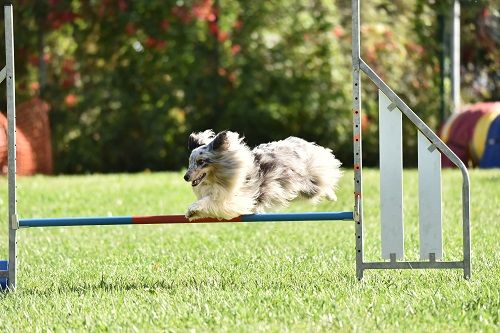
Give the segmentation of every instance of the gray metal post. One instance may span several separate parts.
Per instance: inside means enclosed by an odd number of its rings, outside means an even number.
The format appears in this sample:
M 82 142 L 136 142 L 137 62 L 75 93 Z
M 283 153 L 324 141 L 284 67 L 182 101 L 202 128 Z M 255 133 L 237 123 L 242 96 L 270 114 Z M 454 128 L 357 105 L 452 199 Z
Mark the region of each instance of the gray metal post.
M 452 17 L 451 15 L 452 23 L 451 46 L 451 90 L 452 100 L 453 104 L 451 108 L 451 112 L 455 113 L 459 111 L 460 107 L 460 0 L 454 0 L 452 8 Z
M 13 7 L 11 2 L 6 1 L 4 6 L 5 28 L 6 62 L 6 83 L 8 130 L 8 198 L 9 202 L 8 215 L 9 241 L 9 256 L 8 279 L 8 287 L 15 290 L 16 284 L 16 274 L 17 268 L 16 264 L 17 254 L 17 241 L 16 237 L 17 225 L 16 173 L 16 127 L 15 104 L 15 86 L 14 63 L 13 19 Z
M 361 142 L 362 138 L 361 121 L 361 101 L 360 58 L 360 0 L 352 0 L 352 66 L 353 88 L 353 102 L 352 106 L 353 118 L 353 150 L 354 172 L 354 194 L 355 202 L 354 211 L 356 251 L 356 275 L 359 281 L 363 278 L 363 230 L 362 226 L 363 220 L 362 191 L 362 147 Z
M 445 64 L 446 52 L 445 39 L 446 35 L 445 22 L 446 22 L 445 17 L 442 13 L 438 15 L 438 38 L 440 47 L 439 48 L 439 73 L 440 77 L 439 92 L 440 97 L 439 118 L 439 123 L 444 125 L 445 118 L 447 114 L 446 111 L 446 103 L 445 92 L 446 68 Z
M 452 11 L 453 11 L 452 20 L 453 24 L 452 35 L 452 86 L 453 108 L 453 112 L 459 112 L 460 106 L 460 84 L 461 80 L 460 71 L 460 46 L 461 40 L 460 23 L 461 9 L 459 0 L 454 0 Z M 470 218 L 470 182 L 468 172 L 462 168 L 462 172 L 464 180 L 462 189 L 463 211 L 463 240 L 464 262 L 464 278 L 469 279 L 471 278 L 471 241 Z
M 464 180 L 462 187 L 462 200 L 463 210 L 462 214 L 463 218 L 463 253 L 464 257 L 463 261 L 464 277 L 466 279 L 470 279 L 472 274 L 471 255 L 471 243 L 470 210 L 470 181 L 468 172 L 462 169 L 462 172 Z

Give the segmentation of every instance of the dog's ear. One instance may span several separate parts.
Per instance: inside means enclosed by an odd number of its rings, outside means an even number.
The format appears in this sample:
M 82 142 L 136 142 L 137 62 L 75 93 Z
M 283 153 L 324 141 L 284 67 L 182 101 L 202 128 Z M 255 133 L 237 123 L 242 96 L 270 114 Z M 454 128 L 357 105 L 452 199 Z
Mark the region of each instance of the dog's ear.
M 203 143 L 199 136 L 197 134 L 193 133 L 189 136 L 188 141 L 188 149 L 191 151 L 203 145 Z
M 211 130 L 204 130 L 206 131 L 195 133 L 191 133 L 188 140 L 188 149 L 192 151 L 193 150 L 200 146 L 207 144 L 213 139 L 215 135 L 213 131 Z
M 219 133 L 218 133 L 212 142 L 212 144 L 211 145 L 213 150 L 222 150 L 227 148 L 228 144 L 227 131 L 223 131 Z

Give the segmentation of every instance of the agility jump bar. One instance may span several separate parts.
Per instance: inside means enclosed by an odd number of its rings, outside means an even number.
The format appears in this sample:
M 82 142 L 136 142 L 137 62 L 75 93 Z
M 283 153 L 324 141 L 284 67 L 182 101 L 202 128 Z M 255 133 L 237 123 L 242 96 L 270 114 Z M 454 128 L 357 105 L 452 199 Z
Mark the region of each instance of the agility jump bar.
M 105 225 L 149 224 L 185 224 L 208 223 L 223 223 L 246 222 L 283 222 L 288 221 L 292 222 L 317 221 L 326 221 L 353 220 L 353 212 L 309 212 L 305 213 L 272 213 L 243 215 L 230 220 L 221 220 L 213 218 L 203 218 L 190 221 L 183 215 L 134 216 L 108 217 L 73 217 L 51 218 L 39 218 L 19 219 L 19 227 L 51 227 Z

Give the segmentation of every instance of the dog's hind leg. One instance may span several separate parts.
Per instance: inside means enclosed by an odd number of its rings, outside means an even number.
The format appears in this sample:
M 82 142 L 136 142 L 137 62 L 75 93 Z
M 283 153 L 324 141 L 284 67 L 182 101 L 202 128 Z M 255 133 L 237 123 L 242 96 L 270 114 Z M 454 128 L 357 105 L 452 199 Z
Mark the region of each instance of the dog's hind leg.
M 318 203 L 323 199 L 325 198 L 331 201 L 336 201 L 337 199 L 334 189 L 335 188 L 328 188 L 327 186 L 323 185 L 322 186 L 312 185 L 312 187 L 307 191 L 301 191 L 300 194 L 302 198 L 308 199 L 313 203 Z
M 331 201 L 337 201 L 337 197 L 333 189 L 331 189 L 325 193 L 327 199 Z

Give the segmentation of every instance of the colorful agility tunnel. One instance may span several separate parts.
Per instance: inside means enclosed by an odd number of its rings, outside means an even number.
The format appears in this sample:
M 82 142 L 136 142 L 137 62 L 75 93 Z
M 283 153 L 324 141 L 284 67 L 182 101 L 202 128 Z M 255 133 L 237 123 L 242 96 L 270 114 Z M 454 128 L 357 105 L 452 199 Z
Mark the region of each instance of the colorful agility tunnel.
M 484 154 L 488 136 L 490 127 L 495 120 L 500 114 L 500 110 L 492 110 L 480 118 L 476 125 L 474 133 L 472 140 L 472 147 L 471 152 L 475 161 L 481 161 Z
M 491 123 L 489 127 L 487 138 L 485 144 L 484 153 L 481 158 L 479 166 L 483 168 L 493 168 L 500 167 L 500 111 Z
M 449 118 L 443 126 L 440 132 L 441 139 L 445 142 L 466 165 L 470 165 L 484 167 L 500 167 L 500 155 L 499 151 L 500 147 L 500 102 L 490 102 L 486 103 L 479 103 L 465 107 L 461 112 L 453 115 Z M 442 163 L 443 167 L 452 167 L 455 165 L 443 155 Z

